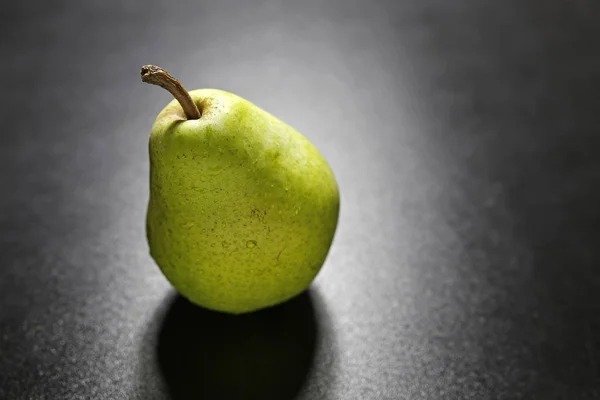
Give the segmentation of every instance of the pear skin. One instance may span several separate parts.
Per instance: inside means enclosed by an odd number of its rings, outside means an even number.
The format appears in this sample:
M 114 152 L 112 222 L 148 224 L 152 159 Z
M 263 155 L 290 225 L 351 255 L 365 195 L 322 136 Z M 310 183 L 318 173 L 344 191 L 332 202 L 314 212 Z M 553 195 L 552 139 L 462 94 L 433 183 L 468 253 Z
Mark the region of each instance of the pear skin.
M 200 119 L 188 119 L 179 103 L 174 99 L 160 112 L 152 127 L 149 143 L 150 169 L 150 195 L 147 213 L 147 237 L 151 255 L 169 282 L 185 297 L 194 303 L 212 310 L 236 314 L 249 312 L 278 304 L 298 295 L 310 285 L 323 265 L 333 240 L 338 220 L 340 201 L 338 186 L 332 170 L 324 158 L 308 139 L 291 127 L 252 103 L 232 93 L 215 89 L 200 89 L 188 92 L 201 114 Z

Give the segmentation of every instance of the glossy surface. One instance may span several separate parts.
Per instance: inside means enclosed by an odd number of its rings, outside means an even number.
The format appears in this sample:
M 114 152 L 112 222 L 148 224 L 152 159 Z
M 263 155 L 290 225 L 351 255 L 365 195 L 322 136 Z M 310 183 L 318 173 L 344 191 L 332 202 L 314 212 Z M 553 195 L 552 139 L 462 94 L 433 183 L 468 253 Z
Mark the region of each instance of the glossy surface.
M 202 113 L 201 118 L 188 120 L 178 102 L 174 99 L 156 117 L 149 140 L 150 190 L 146 227 L 150 253 L 167 278 L 182 295 L 194 303 L 212 310 L 237 314 L 259 310 L 288 300 L 307 289 L 323 265 L 335 234 L 340 207 L 339 190 L 332 170 L 318 150 L 299 132 L 259 107 L 231 93 L 213 89 L 190 90 L 190 95 Z
M 185 393 L 212 393 L 214 398 L 235 398 L 236 391 L 252 392 L 261 398 L 346 400 L 387 399 L 592 399 L 600 397 L 600 293 L 598 235 L 600 223 L 600 117 L 597 90 L 600 84 L 598 4 L 591 1 L 542 2 L 533 0 L 317 1 L 221 1 L 216 2 L 112 1 L 7 3 L 0 14 L 0 73 L 2 77 L 0 157 L 0 399 L 182 399 Z M 151 122 L 170 97 L 139 81 L 139 67 L 147 62 L 161 65 L 189 87 L 218 87 L 240 94 L 300 130 L 322 151 L 338 177 L 342 203 L 339 227 L 327 262 L 308 295 L 269 314 L 232 320 L 198 310 L 177 299 L 148 254 L 144 230 L 148 183 L 148 134 Z M 204 380 L 189 371 L 202 371 L 217 358 L 221 363 Z M 199 346 L 194 333 L 210 340 L 211 347 Z

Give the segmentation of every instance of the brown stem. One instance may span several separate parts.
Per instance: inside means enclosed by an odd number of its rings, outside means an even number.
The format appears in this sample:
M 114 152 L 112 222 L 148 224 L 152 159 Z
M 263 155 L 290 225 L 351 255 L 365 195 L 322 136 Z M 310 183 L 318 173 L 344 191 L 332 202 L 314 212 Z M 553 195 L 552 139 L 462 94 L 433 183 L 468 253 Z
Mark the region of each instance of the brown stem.
M 144 65 L 141 69 L 141 76 L 143 82 L 159 86 L 169 91 L 181 105 L 188 119 L 199 119 L 201 116 L 200 112 L 190 95 L 178 80 L 173 77 L 163 69 L 154 65 Z

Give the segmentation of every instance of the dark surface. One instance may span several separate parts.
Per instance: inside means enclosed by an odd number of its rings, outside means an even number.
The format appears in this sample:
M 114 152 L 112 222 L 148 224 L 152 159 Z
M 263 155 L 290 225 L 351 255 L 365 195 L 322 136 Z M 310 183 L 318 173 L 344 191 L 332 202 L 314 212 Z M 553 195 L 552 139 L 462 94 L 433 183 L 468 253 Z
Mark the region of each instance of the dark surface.
M 198 398 L 275 400 L 293 398 L 303 386 L 312 364 L 318 330 L 310 291 L 278 307 L 242 316 L 233 316 L 211 312 L 193 305 L 182 297 L 177 297 L 169 309 L 155 343 L 150 345 L 147 351 L 152 352 L 154 346 L 157 350 L 157 363 L 171 395 L 176 399 L 189 398 L 192 393 Z M 154 393 L 151 388 L 141 397 L 152 398 Z
M 0 143 L 0 399 L 148 399 L 189 398 L 204 391 L 235 393 L 236 389 L 289 400 L 297 390 L 301 399 L 600 399 L 600 107 L 599 2 L 523 0 L 221 1 L 106 1 L 9 3 L 0 9 L 1 136 Z M 278 309 L 236 321 L 191 307 L 174 294 L 148 255 L 143 226 L 148 189 L 147 139 L 155 115 L 170 99 L 168 92 L 140 83 L 139 66 L 150 62 L 163 66 L 190 88 L 219 87 L 244 96 L 304 132 L 331 162 L 343 193 L 339 230 L 325 266 L 309 293 Z

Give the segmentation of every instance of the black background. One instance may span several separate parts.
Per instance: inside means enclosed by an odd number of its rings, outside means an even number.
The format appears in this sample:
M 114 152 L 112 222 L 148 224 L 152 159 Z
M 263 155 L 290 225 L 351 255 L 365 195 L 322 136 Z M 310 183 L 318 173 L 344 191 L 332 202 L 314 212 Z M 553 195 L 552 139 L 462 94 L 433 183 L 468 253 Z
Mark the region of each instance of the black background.
M 6 2 L 0 9 L 0 399 L 166 399 L 199 398 L 367 400 L 372 399 L 600 399 L 600 184 L 600 30 L 597 0 L 489 0 L 111 1 Z M 139 67 L 149 63 L 159 64 L 181 80 L 187 88 L 215 87 L 238 93 L 302 131 L 329 160 L 342 188 L 342 208 L 337 235 L 324 268 L 309 291 L 288 304 L 237 319 L 202 310 L 177 297 L 149 256 L 143 227 L 148 190 L 147 140 L 155 116 L 171 98 L 166 91 L 140 83 Z

